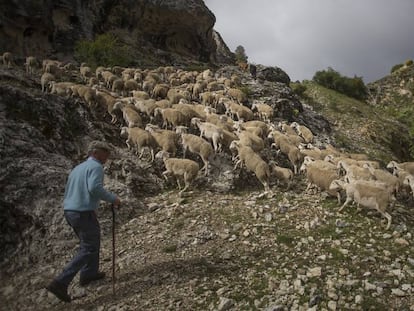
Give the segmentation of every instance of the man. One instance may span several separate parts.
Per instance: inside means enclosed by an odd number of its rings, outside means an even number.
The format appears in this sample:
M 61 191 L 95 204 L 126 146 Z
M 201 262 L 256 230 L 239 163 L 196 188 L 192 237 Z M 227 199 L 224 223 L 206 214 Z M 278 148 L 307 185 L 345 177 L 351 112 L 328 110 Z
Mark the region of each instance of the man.
M 68 178 L 65 190 L 63 205 L 64 209 L 64 215 L 68 223 L 73 229 L 80 241 L 80 246 L 78 252 L 75 256 L 66 266 L 60 275 L 57 276 L 46 288 L 61 300 L 69 303 L 71 299 L 67 292 L 68 286 L 78 272 L 80 271 L 80 285 L 84 286 L 93 281 L 104 278 L 105 274 L 99 271 L 100 228 L 95 211 L 99 206 L 100 199 L 109 202 L 119 207 L 121 203 L 119 198 L 114 194 L 106 190 L 103 186 L 104 172 L 103 167 L 110 155 L 110 148 L 106 143 L 95 141 L 89 145 L 88 154 L 88 159 L 74 168 L 71 172 Z

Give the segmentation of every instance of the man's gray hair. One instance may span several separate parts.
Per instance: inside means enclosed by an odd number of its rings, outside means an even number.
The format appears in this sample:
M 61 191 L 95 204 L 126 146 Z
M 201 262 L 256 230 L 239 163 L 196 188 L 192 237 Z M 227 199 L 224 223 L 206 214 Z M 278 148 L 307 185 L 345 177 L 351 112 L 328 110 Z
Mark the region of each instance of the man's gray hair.
M 98 150 L 102 150 L 104 151 L 111 152 L 112 151 L 112 147 L 107 143 L 100 141 L 93 141 L 89 144 L 88 149 L 88 154 L 90 154 Z

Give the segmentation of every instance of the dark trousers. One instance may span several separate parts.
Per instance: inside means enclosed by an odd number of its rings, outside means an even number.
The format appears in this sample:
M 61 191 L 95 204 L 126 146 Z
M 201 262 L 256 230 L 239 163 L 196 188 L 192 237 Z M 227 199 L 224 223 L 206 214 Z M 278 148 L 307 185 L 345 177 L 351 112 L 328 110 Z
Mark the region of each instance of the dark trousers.
M 99 269 L 100 236 L 100 227 L 94 211 L 83 212 L 65 211 L 64 215 L 68 223 L 73 229 L 80 241 L 80 245 L 77 253 L 71 261 L 66 266 L 60 275 L 55 280 L 64 285 L 68 286 L 78 272 L 80 271 L 80 278 L 82 279 L 95 276 Z

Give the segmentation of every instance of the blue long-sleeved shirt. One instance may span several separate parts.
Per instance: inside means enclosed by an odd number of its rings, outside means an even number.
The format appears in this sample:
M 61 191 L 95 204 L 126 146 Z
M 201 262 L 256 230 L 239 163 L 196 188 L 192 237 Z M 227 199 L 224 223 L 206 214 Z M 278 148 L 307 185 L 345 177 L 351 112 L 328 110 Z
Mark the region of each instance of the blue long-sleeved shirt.
M 69 175 L 65 190 L 64 198 L 63 202 L 64 210 L 81 211 L 92 211 L 99 207 L 100 200 L 102 200 L 113 203 L 116 199 L 116 195 L 104 189 L 103 185 L 104 173 L 103 167 L 101 163 L 93 157 L 89 157 L 88 159 L 74 168 Z

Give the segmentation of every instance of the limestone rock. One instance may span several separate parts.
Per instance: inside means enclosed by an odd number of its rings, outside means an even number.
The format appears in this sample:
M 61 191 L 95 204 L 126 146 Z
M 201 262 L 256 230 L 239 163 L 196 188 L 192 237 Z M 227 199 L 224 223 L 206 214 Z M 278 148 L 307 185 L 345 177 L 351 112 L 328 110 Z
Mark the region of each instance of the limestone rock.
M 144 46 L 153 50 L 162 50 L 175 53 L 205 62 L 225 62 L 232 61 L 232 55 L 219 35 L 213 31 L 215 17 L 202 0 L 190 0 L 168 1 L 145 0 L 131 1 L 126 0 L 116 1 L 105 0 L 89 1 L 45 0 L 47 1 L 6 1 L 0 7 L 0 19 L 2 23 L 0 30 L 0 47 L 3 51 L 7 50 L 22 58 L 27 55 L 42 57 L 57 53 L 65 58 L 70 57 L 76 42 L 81 39 L 93 39 L 96 35 L 111 31 L 116 32 L 124 42 L 133 39 L 138 46 Z

